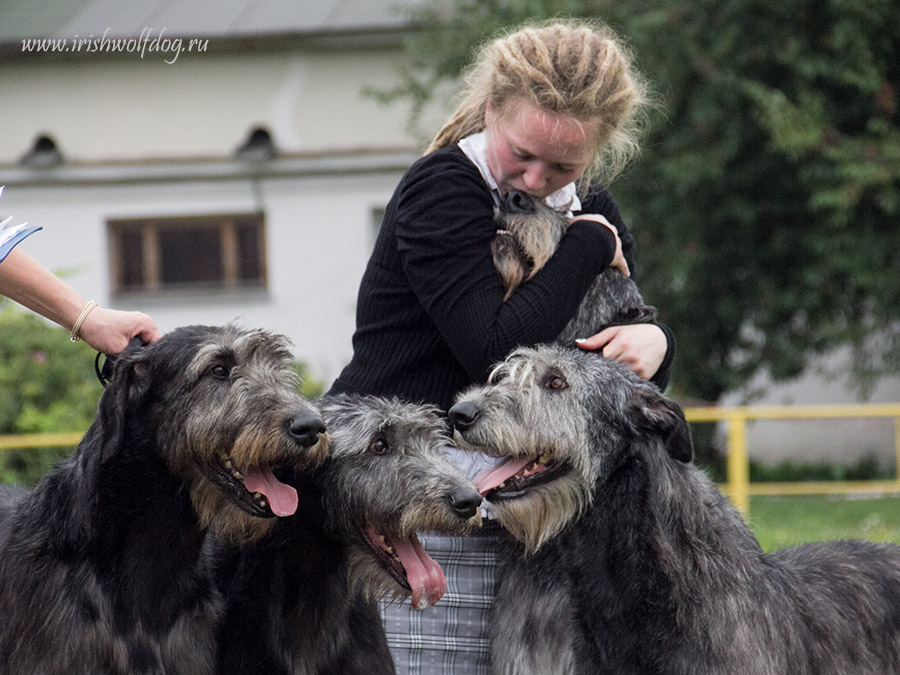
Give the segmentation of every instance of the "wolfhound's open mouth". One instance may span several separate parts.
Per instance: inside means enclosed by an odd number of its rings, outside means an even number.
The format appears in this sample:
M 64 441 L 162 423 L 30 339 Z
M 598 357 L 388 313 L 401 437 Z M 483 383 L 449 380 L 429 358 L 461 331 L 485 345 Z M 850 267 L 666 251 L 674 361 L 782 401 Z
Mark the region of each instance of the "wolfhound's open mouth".
M 227 455 L 221 455 L 211 474 L 211 480 L 227 492 L 235 504 L 251 515 L 258 517 L 281 517 L 293 515 L 297 510 L 298 496 L 295 488 L 278 480 L 269 466 L 262 465 L 238 469 Z
M 529 489 L 551 482 L 569 472 L 571 467 L 567 464 L 554 461 L 547 452 L 536 459 L 532 457 L 508 457 L 495 466 L 479 474 L 474 480 L 477 490 L 490 501 L 519 498 L 525 495 Z
M 434 605 L 443 595 L 446 590 L 446 579 L 440 565 L 428 555 L 415 534 L 409 537 L 389 536 L 378 533 L 369 527 L 364 533 L 364 539 L 378 561 L 401 587 L 411 591 L 412 606 L 416 609 L 425 609 Z

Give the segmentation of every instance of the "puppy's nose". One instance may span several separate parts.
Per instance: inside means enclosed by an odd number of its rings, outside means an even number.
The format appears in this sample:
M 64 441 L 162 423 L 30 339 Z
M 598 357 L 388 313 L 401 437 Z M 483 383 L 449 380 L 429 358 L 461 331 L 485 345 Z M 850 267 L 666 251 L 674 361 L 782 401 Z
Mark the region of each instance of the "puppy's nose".
M 503 205 L 503 210 L 508 213 L 513 214 L 530 214 L 536 212 L 536 207 L 532 196 L 524 192 L 516 190 L 511 190 L 504 196 Z
M 480 414 L 480 409 L 476 404 L 466 401 L 462 401 L 452 406 L 448 412 L 451 423 L 458 431 L 464 431 L 472 427 L 477 420 Z
M 482 496 L 472 487 L 465 487 L 456 490 L 446 496 L 449 506 L 454 513 L 461 518 L 466 519 L 470 518 L 476 514 L 478 508 L 483 500 Z
M 291 435 L 299 445 L 305 448 L 311 447 L 317 443 L 319 439 L 319 435 L 325 433 L 326 427 L 324 422 L 320 415 L 312 411 L 302 411 L 295 414 L 288 422 L 288 430 Z

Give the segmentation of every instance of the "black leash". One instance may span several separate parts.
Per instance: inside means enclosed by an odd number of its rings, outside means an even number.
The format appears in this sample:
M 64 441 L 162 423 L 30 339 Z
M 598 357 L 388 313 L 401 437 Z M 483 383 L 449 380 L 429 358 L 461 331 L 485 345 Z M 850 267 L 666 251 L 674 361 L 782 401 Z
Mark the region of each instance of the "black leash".
M 113 374 L 113 369 L 118 355 L 108 355 L 101 352 L 98 352 L 95 358 L 94 368 L 96 377 L 104 388 L 109 384 Z M 126 349 L 136 348 L 145 345 L 140 337 L 133 337 Z M 102 366 L 100 364 L 100 359 L 105 355 L 105 360 Z
M 105 388 L 109 382 L 112 368 L 111 357 L 100 352 L 98 352 L 95 358 L 94 364 L 95 374 L 101 385 Z M 107 358 L 101 368 L 100 360 L 103 355 Z

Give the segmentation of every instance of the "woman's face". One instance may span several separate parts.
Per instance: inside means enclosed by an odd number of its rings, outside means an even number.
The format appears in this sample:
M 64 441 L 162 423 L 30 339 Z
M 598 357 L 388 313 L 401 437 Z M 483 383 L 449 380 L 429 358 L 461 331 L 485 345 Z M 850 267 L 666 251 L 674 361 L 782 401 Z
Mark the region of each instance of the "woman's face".
M 590 129 L 569 116 L 553 114 L 524 101 L 510 103 L 500 115 L 494 113 L 489 106 L 485 114 L 488 166 L 502 193 L 518 189 L 541 199 L 581 176 L 589 162 L 588 146 Z

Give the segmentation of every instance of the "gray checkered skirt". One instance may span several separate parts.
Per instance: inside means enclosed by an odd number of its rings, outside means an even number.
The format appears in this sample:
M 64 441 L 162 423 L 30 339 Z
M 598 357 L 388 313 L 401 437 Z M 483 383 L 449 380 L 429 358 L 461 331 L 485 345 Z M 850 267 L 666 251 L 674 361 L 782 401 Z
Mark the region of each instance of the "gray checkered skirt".
M 447 579 L 447 592 L 436 605 L 425 610 L 414 610 L 409 603 L 382 603 L 380 608 L 389 646 L 393 655 L 398 675 L 490 675 L 490 648 L 487 633 L 488 620 L 494 593 L 496 570 L 496 547 L 500 527 L 488 521 L 482 529 L 470 536 L 450 536 L 431 533 L 420 536 L 424 548 L 442 568 Z

